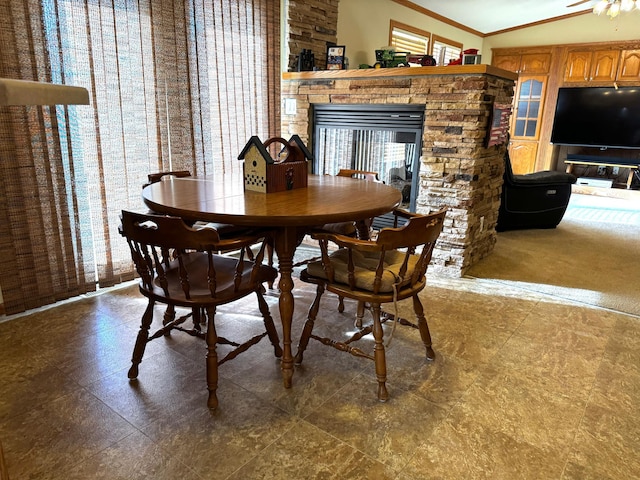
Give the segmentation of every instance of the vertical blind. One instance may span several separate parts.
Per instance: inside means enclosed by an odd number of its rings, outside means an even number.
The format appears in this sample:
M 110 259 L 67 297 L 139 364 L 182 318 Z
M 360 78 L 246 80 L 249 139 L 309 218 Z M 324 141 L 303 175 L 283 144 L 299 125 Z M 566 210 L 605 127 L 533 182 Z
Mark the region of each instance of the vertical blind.
M 428 53 L 430 34 L 427 32 L 418 33 L 409 31 L 394 25 L 391 29 L 391 45 L 395 47 L 397 52 L 406 52 L 423 55 Z
M 242 169 L 237 156 L 252 135 L 266 137 L 280 135 L 279 2 L 260 0 L 0 0 L 0 76 L 82 86 L 90 92 L 91 106 L 0 107 L 0 289 L 7 315 L 34 308 L 134 278 L 128 247 L 118 233 L 120 210 L 142 208 L 140 190 L 149 172 L 183 168 L 199 175 L 220 175 Z
M 446 65 L 451 61 L 460 58 L 460 54 L 462 53 L 462 44 L 433 35 L 432 40 L 432 56 L 437 60 L 437 65 L 442 66 Z

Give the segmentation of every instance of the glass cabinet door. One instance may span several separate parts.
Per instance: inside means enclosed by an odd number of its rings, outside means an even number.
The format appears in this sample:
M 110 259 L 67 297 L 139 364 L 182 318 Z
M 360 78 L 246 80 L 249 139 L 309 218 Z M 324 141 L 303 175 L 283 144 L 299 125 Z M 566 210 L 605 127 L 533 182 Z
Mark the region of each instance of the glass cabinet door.
M 518 88 L 516 93 L 514 123 L 513 121 L 512 137 L 517 138 L 538 139 L 544 94 L 546 77 L 521 77 L 518 83 Z
M 509 152 L 513 170 L 515 174 L 527 174 L 535 171 L 538 146 L 547 78 L 546 76 L 520 76 L 518 82 L 516 93 L 514 99 L 514 110 L 511 122 L 511 139 L 509 147 Z

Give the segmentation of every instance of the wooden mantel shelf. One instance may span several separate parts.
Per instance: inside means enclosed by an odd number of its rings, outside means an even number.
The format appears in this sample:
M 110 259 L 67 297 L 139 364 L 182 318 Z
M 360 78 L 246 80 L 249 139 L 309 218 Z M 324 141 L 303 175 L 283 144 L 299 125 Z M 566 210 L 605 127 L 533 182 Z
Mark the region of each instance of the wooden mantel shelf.
M 281 75 L 283 80 L 314 80 L 337 79 L 394 77 L 404 77 L 434 75 L 468 75 L 487 74 L 516 81 L 518 77 L 516 73 L 505 70 L 489 65 L 455 65 L 453 66 L 404 67 L 373 69 L 330 70 L 297 72 L 285 72 Z

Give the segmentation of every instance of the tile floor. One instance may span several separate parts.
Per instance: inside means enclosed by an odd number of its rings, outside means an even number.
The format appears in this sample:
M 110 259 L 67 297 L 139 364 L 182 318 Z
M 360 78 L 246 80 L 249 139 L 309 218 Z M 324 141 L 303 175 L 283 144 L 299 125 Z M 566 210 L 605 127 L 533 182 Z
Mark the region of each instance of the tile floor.
M 390 479 L 553 479 L 576 480 L 637 479 L 640 469 L 640 318 L 524 292 L 485 280 L 432 278 L 423 296 L 438 357 L 434 363 L 425 362 L 417 331 L 399 325 L 388 350 L 389 402 L 378 403 L 372 363 L 311 342 L 302 366 L 296 368 L 293 389 L 283 389 L 279 365 L 267 340 L 220 367 L 219 410 L 207 410 L 203 342 L 178 332 L 149 344 L 137 382 L 127 378 L 133 344 L 145 302 L 133 285 L 0 323 L 0 432 L 11 479 Z M 262 327 L 253 298 L 219 310 L 220 331 L 240 333 Z M 296 289 L 296 315 L 293 334 L 296 340 L 312 294 L 307 286 Z M 335 311 L 335 297 L 325 296 L 321 312 L 349 326 L 353 313 L 352 304 L 343 315 Z M 277 318 L 277 294 L 271 291 L 268 300 Z

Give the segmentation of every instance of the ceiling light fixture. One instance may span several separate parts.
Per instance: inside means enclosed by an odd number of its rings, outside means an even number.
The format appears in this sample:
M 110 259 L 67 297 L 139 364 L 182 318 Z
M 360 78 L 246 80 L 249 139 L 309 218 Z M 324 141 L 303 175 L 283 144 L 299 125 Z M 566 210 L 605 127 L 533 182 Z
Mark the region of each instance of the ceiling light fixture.
M 593 8 L 593 13 L 599 15 L 604 12 L 613 19 L 622 12 L 628 12 L 634 9 L 640 9 L 640 0 L 599 0 Z

